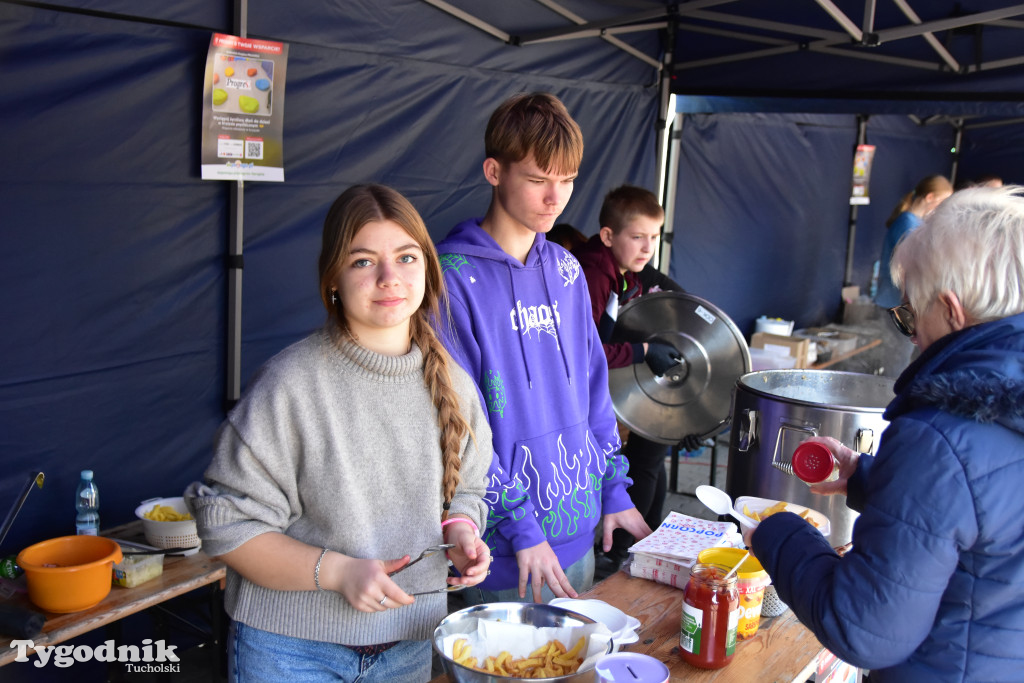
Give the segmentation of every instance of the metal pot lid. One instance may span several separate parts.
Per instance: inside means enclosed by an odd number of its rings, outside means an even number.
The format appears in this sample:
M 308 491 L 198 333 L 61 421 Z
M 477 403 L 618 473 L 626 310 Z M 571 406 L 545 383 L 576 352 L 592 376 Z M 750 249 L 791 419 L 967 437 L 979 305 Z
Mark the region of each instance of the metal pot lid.
M 652 293 L 630 301 L 620 309 L 612 337 L 612 343 L 639 343 L 656 341 L 672 345 L 682 356 L 683 362 L 657 378 L 644 362 L 609 370 L 609 384 L 613 406 L 618 419 L 634 432 L 656 443 L 677 444 L 689 435 L 712 436 L 726 429 L 730 417 L 732 390 L 739 378 L 750 371 L 751 363 L 747 343 L 733 322 L 723 312 L 708 301 L 687 293 L 673 291 Z

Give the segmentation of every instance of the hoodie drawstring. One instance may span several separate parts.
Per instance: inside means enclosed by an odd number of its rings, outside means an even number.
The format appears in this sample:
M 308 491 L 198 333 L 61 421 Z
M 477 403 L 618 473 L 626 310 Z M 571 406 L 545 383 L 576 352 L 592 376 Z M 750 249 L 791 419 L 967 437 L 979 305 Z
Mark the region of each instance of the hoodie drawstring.
M 522 362 L 525 370 L 529 388 L 532 389 L 532 379 L 523 344 L 522 337 L 522 331 L 516 335 L 518 338 Z M 506 262 L 506 266 L 509 274 L 513 305 L 514 309 L 518 309 L 518 298 L 516 290 L 514 273 L 510 264 Z
M 570 368 L 565 354 L 564 345 L 560 337 L 560 324 L 554 323 L 555 336 L 557 341 L 557 345 L 562 359 L 564 368 L 568 383 L 571 387 L 572 381 Z M 546 278 L 545 270 L 542 261 L 541 271 L 544 287 L 543 287 L 548 307 L 552 310 L 553 318 L 555 309 L 552 305 L 551 297 Z

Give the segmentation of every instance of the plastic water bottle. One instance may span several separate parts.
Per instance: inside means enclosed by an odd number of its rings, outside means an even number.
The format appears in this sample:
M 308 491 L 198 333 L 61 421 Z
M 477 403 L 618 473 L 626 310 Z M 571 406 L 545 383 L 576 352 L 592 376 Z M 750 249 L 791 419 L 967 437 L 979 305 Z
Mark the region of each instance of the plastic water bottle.
M 93 479 L 93 470 L 82 470 L 81 478 L 76 491 L 76 507 L 77 511 L 76 524 L 76 533 L 80 535 L 98 535 L 100 523 L 99 514 L 99 496 L 98 489 Z

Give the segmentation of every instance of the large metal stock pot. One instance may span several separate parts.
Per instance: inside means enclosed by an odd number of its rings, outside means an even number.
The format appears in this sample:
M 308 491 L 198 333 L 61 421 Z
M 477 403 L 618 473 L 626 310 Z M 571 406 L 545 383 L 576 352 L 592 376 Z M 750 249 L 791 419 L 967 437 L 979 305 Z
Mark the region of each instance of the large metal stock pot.
M 744 374 L 737 382 L 733 399 L 732 428 L 730 439 L 727 491 L 734 499 L 740 496 L 754 496 L 791 502 L 818 510 L 830 518 L 832 530 L 830 541 L 834 547 L 850 542 L 857 513 L 847 508 L 845 495 L 823 496 L 809 492 L 808 486 L 794 475 L 792 469 L 792 454 L 797 445 L 811 436 L 831 436 L 857 451 L 874 454 L 887 423 L 881 416 L 893 396 L 893 380 L 879 376 L 822 370 L 769 370 Z

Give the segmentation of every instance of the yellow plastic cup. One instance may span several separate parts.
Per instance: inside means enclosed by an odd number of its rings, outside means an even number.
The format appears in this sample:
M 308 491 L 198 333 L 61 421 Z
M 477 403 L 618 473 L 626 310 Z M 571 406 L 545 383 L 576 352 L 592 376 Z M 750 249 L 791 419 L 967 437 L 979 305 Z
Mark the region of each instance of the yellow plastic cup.
M 739 567 L 737 584 L 742 612 L 738 623 L 737 636 L 740 640 L 752 638 L 758 630 L 765 588 L 771 583 L 770 577 L 756 558 L 749 556 Z M 746 552 L 741 548 L 707 548 L 699 553 L 697 561 L 700 563 L 715 564 L 732 569 Z

